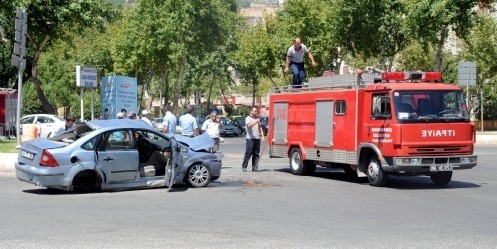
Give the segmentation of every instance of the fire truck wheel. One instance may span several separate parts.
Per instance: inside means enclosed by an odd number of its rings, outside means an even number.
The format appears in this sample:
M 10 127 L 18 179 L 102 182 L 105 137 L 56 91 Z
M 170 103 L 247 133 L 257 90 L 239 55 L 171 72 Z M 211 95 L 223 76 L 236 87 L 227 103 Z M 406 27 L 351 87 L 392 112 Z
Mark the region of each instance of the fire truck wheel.
M 381 165 L 376 155 L 375 155 L 370 158 L 369 163 L 367 170 L 367 174 L 370 185 L 380 187 L 385 186 L 387 182 L 388 178 L 388 177 L 383 171 L 381 168 Z
M 435 174 L 430 176 L 431 179 L 434 184 L 438 186 L 444 186 L 448 184 L 451 180 L 453 171 L 445 171 L 443 172 L 438 172 Z
M 308 163 L 304 164 L 304 160 L 302 159 L 302 155 L 300 149 L 298 148 L 293 148 L 290 153 L 290 168 L 292 173 L 296 175 L 305 175 L 307 172 L 307 167 L 304 167 L 308 165 Z

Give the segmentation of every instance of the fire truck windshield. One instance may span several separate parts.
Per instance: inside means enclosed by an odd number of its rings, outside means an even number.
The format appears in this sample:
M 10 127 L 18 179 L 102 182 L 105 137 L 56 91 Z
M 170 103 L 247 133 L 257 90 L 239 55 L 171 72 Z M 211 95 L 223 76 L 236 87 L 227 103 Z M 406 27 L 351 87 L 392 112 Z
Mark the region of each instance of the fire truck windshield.
M 414 91 L 394 91 L 392 95 L 396 118 L 401 123 L 430 122 L 465 122 L 469 121 L 469 115 L 463 95 L 461 91 L 424 90 L 418 90 Z

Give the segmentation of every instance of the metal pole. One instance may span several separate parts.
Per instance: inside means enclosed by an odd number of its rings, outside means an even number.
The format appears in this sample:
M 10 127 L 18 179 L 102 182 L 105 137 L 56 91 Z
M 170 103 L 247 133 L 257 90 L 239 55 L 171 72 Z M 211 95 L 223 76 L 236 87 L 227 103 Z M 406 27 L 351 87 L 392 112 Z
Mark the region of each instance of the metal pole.
M 84 122 L 84 109 L 83 111 L 84 105 L 83 106 L 84 91 L 82 86 L 80 89 L 80 102 L 81 116 L 80 118 L 81 122 Z
M 92 88 L 91 91 L 92 95 L 91 96 L 91 120 L 95 120 L 94 113 L 94 88 Z
M 481 112 L 481 130 L 483 133 L 484 129 L 484 125 L 483 112 L 484 111 L 483 108 L 483 87 L 480 91 L 480 96 Z
M 21 135 L 20 131 L 21 127 L 20 122 L 21 115 L 22 101 L 22 82 L 23 76 L 22 69 L 21 71 L 22 66 L 19 66 L 18 75 L 18 89 L 17 104 L 16 123 L 16 129 L 17 145 L 20 146 L 21 142 Z

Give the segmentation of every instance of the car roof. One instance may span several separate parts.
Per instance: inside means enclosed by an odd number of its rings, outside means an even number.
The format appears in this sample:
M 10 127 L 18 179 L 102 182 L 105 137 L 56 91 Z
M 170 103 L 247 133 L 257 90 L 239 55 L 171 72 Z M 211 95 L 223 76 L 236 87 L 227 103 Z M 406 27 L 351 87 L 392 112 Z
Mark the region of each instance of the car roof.
M 101 120 L 87 121 L 86 124 L 91 127 L 91 128 L 96 130 L 99 129 L 111 127 L 114 128 L 142 128 L 153 129 L 152 127 L 143 121 L 130 119 L 111 119 L 109 120 Z

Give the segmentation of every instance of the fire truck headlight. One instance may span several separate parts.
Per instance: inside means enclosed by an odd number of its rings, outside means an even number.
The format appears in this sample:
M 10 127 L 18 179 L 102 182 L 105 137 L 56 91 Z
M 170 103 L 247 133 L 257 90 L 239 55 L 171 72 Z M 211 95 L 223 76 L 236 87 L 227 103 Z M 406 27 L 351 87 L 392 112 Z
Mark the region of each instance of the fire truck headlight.
M 420 163 L 420 158 L 396 158 L 395 161 L 396 165 L 419 165 Z

